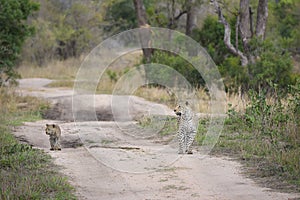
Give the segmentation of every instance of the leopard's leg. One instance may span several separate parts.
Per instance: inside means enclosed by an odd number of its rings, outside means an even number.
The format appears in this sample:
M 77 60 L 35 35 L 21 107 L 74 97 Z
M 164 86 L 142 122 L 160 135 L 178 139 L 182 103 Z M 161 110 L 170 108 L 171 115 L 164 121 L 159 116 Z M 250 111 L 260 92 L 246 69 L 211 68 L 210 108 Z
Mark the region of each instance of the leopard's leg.
M 50 150 L 53 151 L 55 147 L 55 138 L 51 138 L 51 136 L 49 140 L 50 142 L 50 147 L 51 145 Z
M 57 150 L 61 150 L 60 138 L 57 138 Z
M 184 136 L 185 134 L 184 139 L 185 137 L 184 142 L 184 152 L 187 153 L 188 147 L 189 136 L 187 132 L 186 133 L 185 131 Z
M 178 137 L 179 147 L 178 154 L 183 154 L 184 153 L 183 149 L 184 151 L 185 136 L 185 134 L 184 133 L 179 131 L 178 133 Z
M 188 135 L 187 148 L 187 154 L 193 154 L 192 149 L 192 145 L 194 141 L 196 134 L 196 130 L 191 130 L 191 133 L 190 131 Z
M 55 145 L 54 149 L 57 150 L 61 150 L 60 143 L 59 142 L 59 138 L 57 137 L 53 140 L 55 140 L 55 144 L 54 147 Z

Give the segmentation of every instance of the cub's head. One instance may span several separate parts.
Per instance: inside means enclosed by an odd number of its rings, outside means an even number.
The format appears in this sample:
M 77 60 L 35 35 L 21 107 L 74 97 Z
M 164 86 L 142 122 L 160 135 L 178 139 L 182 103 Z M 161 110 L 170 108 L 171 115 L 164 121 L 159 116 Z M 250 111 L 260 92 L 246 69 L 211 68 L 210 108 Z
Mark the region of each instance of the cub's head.
M 45 131 L 47 135 L 51 135 L 55 133 L 57 128 L 56 126 L 58 125 L 52 124 L 46 124 L 46 128 Z
M 190 104 L 186 101 L 184 105 L 179 104 L 178 103 L 174 109 L 174 111 L 177 116 L 181 116 L 184 108 Z

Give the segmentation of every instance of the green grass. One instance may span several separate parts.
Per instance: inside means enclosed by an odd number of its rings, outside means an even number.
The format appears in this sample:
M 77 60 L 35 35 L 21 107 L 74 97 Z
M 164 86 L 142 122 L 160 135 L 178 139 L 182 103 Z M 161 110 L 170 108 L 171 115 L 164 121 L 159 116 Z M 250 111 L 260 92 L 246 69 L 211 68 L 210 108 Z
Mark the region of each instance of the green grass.
M 231 108 L 228 112 L 229 116 L 226 120 L 223 132 L 214 150 L 214 153 L 237 157 L 249 169 L 250 175 L 267 179 L 261 181 L 263 182 L 269 180 L 269 186 L 279 189 L 288 189 L 300 192 L 300 134 L 299 130 L 300 126 L 299 121 L 300 120 L 299 93 L 298 92 L 273 101 L 262 93 L 257 93 L 253 94 L 251 103 L 247 107 L 245 112 L 237 112 Z
M 54 165 L 50 156 L 42 151 L 43 150 L 33 149 L 30 145 L 19 143 L 11 133 L 11 127 L 20 125 L 25 121 L 33 121 L 41 119 L 41 114 L 46 107 L 47 109 L 48 103 L 32 97 L 19 97 L 13 90 L 6 88 L 0 88 L 0 101 L 1 105 L 0 112 L 0 199 L 6 200 L 7 199 L 76 199 L 74 193 L 74 189 L 63 175 L 58 172 L 58 167 Z
M 138 122 L 141 127 L 148 129 L 156 130 L 160 129 L 159 134 L 159 136 L 166 136 L 174 134 L 176 134 L 177 130 L 177 119 L 178 118 L 169 116 L 153 115 L 147 115 L 149 116 L 144 116 L 140 118 L 139 118 Z
M 273 180 L 275 179 L 274 183 L 270 182 L 268 186 L 272 188 L 285 190 L 289 189 L 300 192 L 300 173 L 299 166 L 300 162 L 299 155 L 300 149 L 299 145 L 294 147 L 285 144 L 288 148 L 272 144 L 269 139 L 264 136 L 255 136 L 252 131 L 248 131 L 242 129 L 238 132 L 232 130 L 231 124 L 226 124 L 222 134 L 218 142 L 213 150 L 213 154 L 219 154 L 234 157 L 241 161 L 248 170 L 248 175 L 267 179 L 260 181 L 264 182 L 268 179 Z
M 56 88 L 60 87 L 69 88 L 73 88 L 74 86 L 74 81 L 72 80 L 58 80 L 54 81 L 48 84 L 47 87 L 56 87 Z
M 256 178 L 260 178 L 261 182 L 269 187 L 276 189 L 280 189 L 300 192 L 300 138 L 299 125 L 300 117 L 299 94 L 289 96 L 291 97 L 284 103 L 272 102 L 264 97 L 258 96 L 254 97 L 247 107 L 245 111 L 236 111 L 230 108 L 228 112 L 228 116 L 225 122 L 223 132 L 213 150 L 212 154 L 224 155 L 236 158 L 243 164 L 246 169 L 248 175 Z M 177 131 L 177 119 L 174 117 L 161 118 L 160 116 L 146 116 L 139 119 L 139 123 L 142 127 L 156 129 L 163 119 L 166 124 L 160 129 L 159 136 L 175 136 Z M 195 140 L 197 145 L 201 145 L 203 141 L 209 139 L 205 137 L 209 124 L 209 118 L 201 118 L 199 121 L 197 134 Z

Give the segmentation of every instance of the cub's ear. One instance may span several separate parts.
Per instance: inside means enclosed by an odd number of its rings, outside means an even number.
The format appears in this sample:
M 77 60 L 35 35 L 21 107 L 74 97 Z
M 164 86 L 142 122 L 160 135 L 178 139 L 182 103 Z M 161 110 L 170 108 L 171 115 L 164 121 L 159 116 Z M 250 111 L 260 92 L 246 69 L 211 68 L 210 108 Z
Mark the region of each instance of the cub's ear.
M 54 124 L 52 124 L 52 126 L 54 129 L 56 125 Z
M 46 124 L 46 127 L 50 126 L 48 125 L 50 124 Z

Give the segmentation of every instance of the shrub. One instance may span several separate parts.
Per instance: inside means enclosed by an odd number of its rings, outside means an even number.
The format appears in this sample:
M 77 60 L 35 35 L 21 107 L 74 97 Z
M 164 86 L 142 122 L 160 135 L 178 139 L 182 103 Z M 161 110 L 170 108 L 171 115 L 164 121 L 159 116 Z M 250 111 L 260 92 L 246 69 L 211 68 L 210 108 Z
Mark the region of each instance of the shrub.
M 251 42 L 252 50 L 253 54 L 256 58 L 255 63 L 248 66 L 248 71 L 250 80 L 249 87 L 254 89 L 258 92 L 259 88 L 272 89 L 272 85 L 270 85 L 271 82 L 279 87 L 279 89 L 287 89 L 288 85 L 292 84 L 291 76 L 292 72 L 292 61 L 290 56 L 288 52 L 284 52 L 279 48 L 275 47 L 275 46 L 272 42 L 268 40 L 262 41 L 258 39 L 254 38 Z
M 230 148 L 239 153 L 243 159 L 252 160 L 255 166 L 258 166 L 261 176 L 277 176 L 286 180 L 296 185 L 299 185 L 300 169 L 300 160 L 299 156 L 300 146 L 300 135 L 299 131 L 300 125 L 300 86 L 299 81 L 294 85 L 289 87 L 288 94 L 282 93 L 274 87 L 275 89 L 272 94 L 267 94 L 266 90 L 253 91 L 249 92 L 250 102 L 247 107 L 245 112 L 238 112 L 231 108 L 228 113 L 229 118 L 226 121 L 225 127 L 227 140 L 221 139 L 220 146 Z
M 29 0 L 24 0 L 20 1 L 16 0 L 0 0 L 0 36 L 0 86 L 6 82 L 18 77 L 18 75 L 14 68 L 22 46 L 26 38 L 34 33 L 33 27 L 26 25 L 25 21 L 30 14 L 38 9 L 38 4 L 33 2 Z
M 189 62 L 178 56 L 171 54 L 171 53 L 160 50 L 155 50 L 154 53 L 151 58 L 151 62 L 153 63 L 157 63 L 168 66 L 175 70 L 187 80 L 191 85 L 196 87 L 203 86 L 205 85 L 204 81 L 200 74 Z M 150 78 L 154 80 L 172 80 L 175 78 L 173 77 L 168 77 L 173 75 L 168 69 L 163 67 L 159 68 L 154 66 L 153 70 L 149 69 L 148 69 L 146 73 L 148 79 Z

